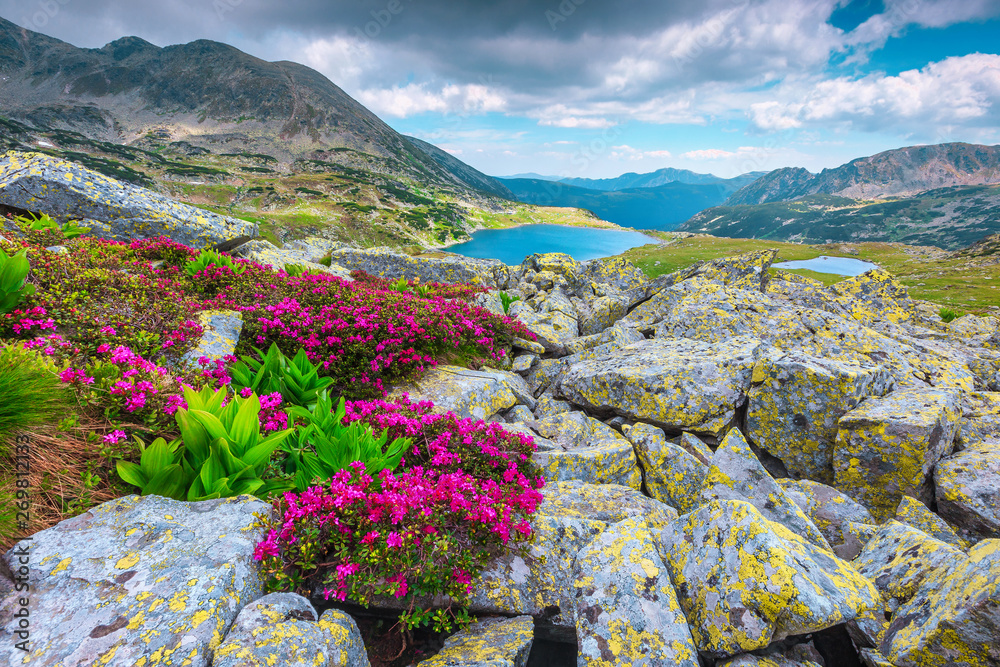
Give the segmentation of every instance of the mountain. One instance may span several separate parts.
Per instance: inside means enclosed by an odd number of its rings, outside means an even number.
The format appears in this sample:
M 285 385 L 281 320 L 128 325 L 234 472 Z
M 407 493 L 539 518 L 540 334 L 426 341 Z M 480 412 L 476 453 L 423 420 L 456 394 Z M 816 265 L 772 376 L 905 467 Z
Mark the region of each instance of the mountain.
M 859 200 L 883 198 L 889 196 L 910 196 L 929 190 L 953 186 L 982 185 L 1000 182 L 1000 145 L 991 146 L 962 143 L 945 143 L 934 145 L 923 145 L 890 150 L 872 156 L 859 158 L 837 168 L 825 169 L 816 176 L 802 169 L 779 169 L 738 191 L 727 201 L 727 205 L 757 204 L 793 200 L 812 194 L 831 194 Z
M 613 191 L 603 191 L 569 185 L 563 182 L 553 182 L 534 179 L 500 179 L 520 201 L 541 206 L 561 206 L 587 209 L 599 217 L 622 226 L 643 229 L 669 230 L 703 209 L 722 203 L 733 190 L 732 186 L 725 183 L 691 184 L 673 182 L 654 187 L 636 188 Z
M 538 174 L 533 172 L 528 172 L 526 173 L 522 173 L 505 176 L 498 176 L 494 178 L 502 180 L 525 179 L 529 179 L 547 181 L 559 181 L 564 177 Z
M 738 189 L 753 182 L 767 172 L 752 172 L 730 179 L 726 179 L 710 174 L 701 174 L 689 170 L 669 168 L 664 168 L 653 172 L 640 174 L 632 172 L 613 178 L 600 179 L 578 178 L 563 178 L 560 182 L 574 186 L 605 191 L 618 191 L 627 189 L 656 187 L 674 182 L 688 184 L 707 184 L 724 183 L 733 188 Z
M 30 126 L 78 132 L 90 139 L 133 145 L 152 137 L 160 141 L 182 142 L 214 152 L 236 151 L 270 155 L 282 162 L 300 158 L 330 160 L 355 168 L 366 168 L 461 190 L 481 190 L 494 195 L 505 191 L 498 182 L 455 159 L 447 160 L 403 137 L 317 71 L 294 62 L 266 62 L 221 43 L 205 40 L 161 48 L 136 37 L 124 37 L 98 49 L 82 49 L 0 19 L 0 72 L 2 79 L 1 114 Z
M 421 151 L 428 155 L 443 168 L 451 174 L 458 177 L 465 183 L 479 190 L 486 192 L 508 199 L 515 199 L 509 188 L 495 178 L 488 176 L 466 164 L 449 153 L 429 143 L 414 137 L 405 136 L 403 137 Z
M 711 234 L 716 236 L 816 243 L 877 241 L 936 247 L 953 250 L 967 246 L 988 235 L 1000 232 L 1000 185 L 955 186 L 927 191 L 911 197 L 894 198 L 873 203 L 834 195 L 816 194 L 787 202 L 769 202 L 763 204 L 713 207 L 699 213 L 678 227 L 679 231 Z
M 897 149 L 854 160 L 842 166 L 813 175 L 801 168 L 777 169 L 731 195 L 723 205 L 703 210 L 677 228 L 682 231 L 706 233 L 728 237 L 799 241 L 809 243 L 848 241 L 891 241 L 953 249 L 961 248 L 1000 230 L 1000 146 L 950 143 Z

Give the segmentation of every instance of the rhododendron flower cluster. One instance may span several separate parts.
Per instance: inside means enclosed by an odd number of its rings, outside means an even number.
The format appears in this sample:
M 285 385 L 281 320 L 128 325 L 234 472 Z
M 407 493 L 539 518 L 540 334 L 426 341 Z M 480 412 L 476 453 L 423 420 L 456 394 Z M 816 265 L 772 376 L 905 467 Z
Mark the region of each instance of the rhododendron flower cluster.
M 472 581 L 492 559 L 510 550 L 522 550 L 533 533 L 528 519 L 543 499 L 539 490 L 545 482 L 529 457 L 535 446 L 529 437 L 505 432 L 499 425 L 459 418 L 452 414 L 432 414 L 428 403 L 412 404 L 404 399 L 401 403 L 374 401 L 347 402 L 344 423 L 363 421 L 378 430 L 387 429 L 390 438 L 405 436 L 413 438 L 415 444 L 396 471 L 384 470 L 374 479 L 366 474 L 362 463 L 336 474 L 327 486 L 310 488 L 302 494 L 288 493 L 275 505 L 275 523 L 254 553 L 263 563 L 272 589 L 291 589 L 308 593 L 313 585 L 322 584 L 326 596 L 366 604 L 377 594 L 410 599 L 423 595 L 446 595 L 459 605 L 467 600 Z

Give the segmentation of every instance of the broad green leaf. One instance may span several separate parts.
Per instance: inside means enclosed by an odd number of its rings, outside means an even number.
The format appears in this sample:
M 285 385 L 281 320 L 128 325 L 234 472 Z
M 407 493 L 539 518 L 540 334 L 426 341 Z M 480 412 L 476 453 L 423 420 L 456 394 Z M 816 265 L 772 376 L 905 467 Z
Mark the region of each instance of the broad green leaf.
M 149 482 L 143 490 L 143 495 L 158 495 L 180 500 L 184 500 L 186 496 L 186 492 L 188 488 L 187 480 L 183 476 L 181 466 L 173 464 L 158 472 Z
M 135 463 L 124 461 L 118 461 L 116 467 L 119 477 L 127 483 L 142 489 L 145 487 L 149 479 L 143 472 L 140 466 Z
M 221 421 L 213 414 L 209 412 L 201 410 L 189 410 L 189 414 L 201 424 L 207 432 L 210 439 L 215 440 L 222 439 L 229 440 L 229 433 Z

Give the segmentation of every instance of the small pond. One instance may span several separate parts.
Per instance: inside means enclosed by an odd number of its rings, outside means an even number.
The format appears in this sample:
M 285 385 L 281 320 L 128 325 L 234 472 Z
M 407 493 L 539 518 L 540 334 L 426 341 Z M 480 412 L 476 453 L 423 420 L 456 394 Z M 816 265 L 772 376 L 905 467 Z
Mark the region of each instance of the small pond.
M 856 276 L 879 267 L 875 264 L 851 258 L 839 257 L 821 256 L 813 259 L 792 261 L 773 264 L 773 268 L 788 269 L 804 269 L 822 273 L 826 273 L 847 276 Z
M 477 231 L 473 233 L 471 241 L 448 247 L 447 251 L 471 257 L 498 259 L 509 265 L 519 265 L 527 255 L 537 253 L 563 252 L 580 261 L 615 255 L 631 248 L 658 242 L 658 240 L 638 232 L 556 225 L 536 224 L 506 229 Z

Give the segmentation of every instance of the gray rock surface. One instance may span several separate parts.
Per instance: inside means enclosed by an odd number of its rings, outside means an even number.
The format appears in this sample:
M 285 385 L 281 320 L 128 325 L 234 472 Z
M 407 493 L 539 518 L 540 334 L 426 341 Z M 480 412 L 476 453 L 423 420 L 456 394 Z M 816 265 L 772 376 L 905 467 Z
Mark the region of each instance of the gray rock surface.
M 991 440 L 978 443 L 949 458 L 938 462 L 934 474 L 934 483 L 938 510 L 966 539 L 974 541 L 991 538 L 1000 538 L 1000 440 Z
M 257 225 L 177 202 L 155 192 L 110 178 L 76 163 L 37 153 L 21 153 L 10 151 L 0 157 L 0 204 L 47 214 L 61 222 L 72 220 L 87 220 L 91 235 L 123 241 L 162 235 L 195 248 L 200 248 L 244 237 L 246 241 L 258 234 Z
M 534 622 L 531 616 L 519 616 L 514 618 L 489 618 L 478 621 L 448 638 L 441 651 L 434 656 L 419 663 L 428 667 L 523 667 L 527 664 L 533 642 Z
M 207 667 L 213 649 L 244 606 L 261 596 L 261 583 L 252 550 L 262 536 L 254 512 L 266 513 L 269 505 L 249 496 L 192 503 L 180 502 L 155 496 L 128 496 L 102 504 L 86 513 L 34 535 L 31 542 L 22 542 L 4 555 L 5 563 L 16 570 L 19 550 L 30 545 L 31 625 L 31 655 L 16 650 L 12 642 L 3 642 L 0 653 L 10 665 L 51 666 L 77 664 L 140 664 L 154 662 L 154 656 L 175 656 L 196 667 Z M 3 630 L 13 633 L 13 619 Z

